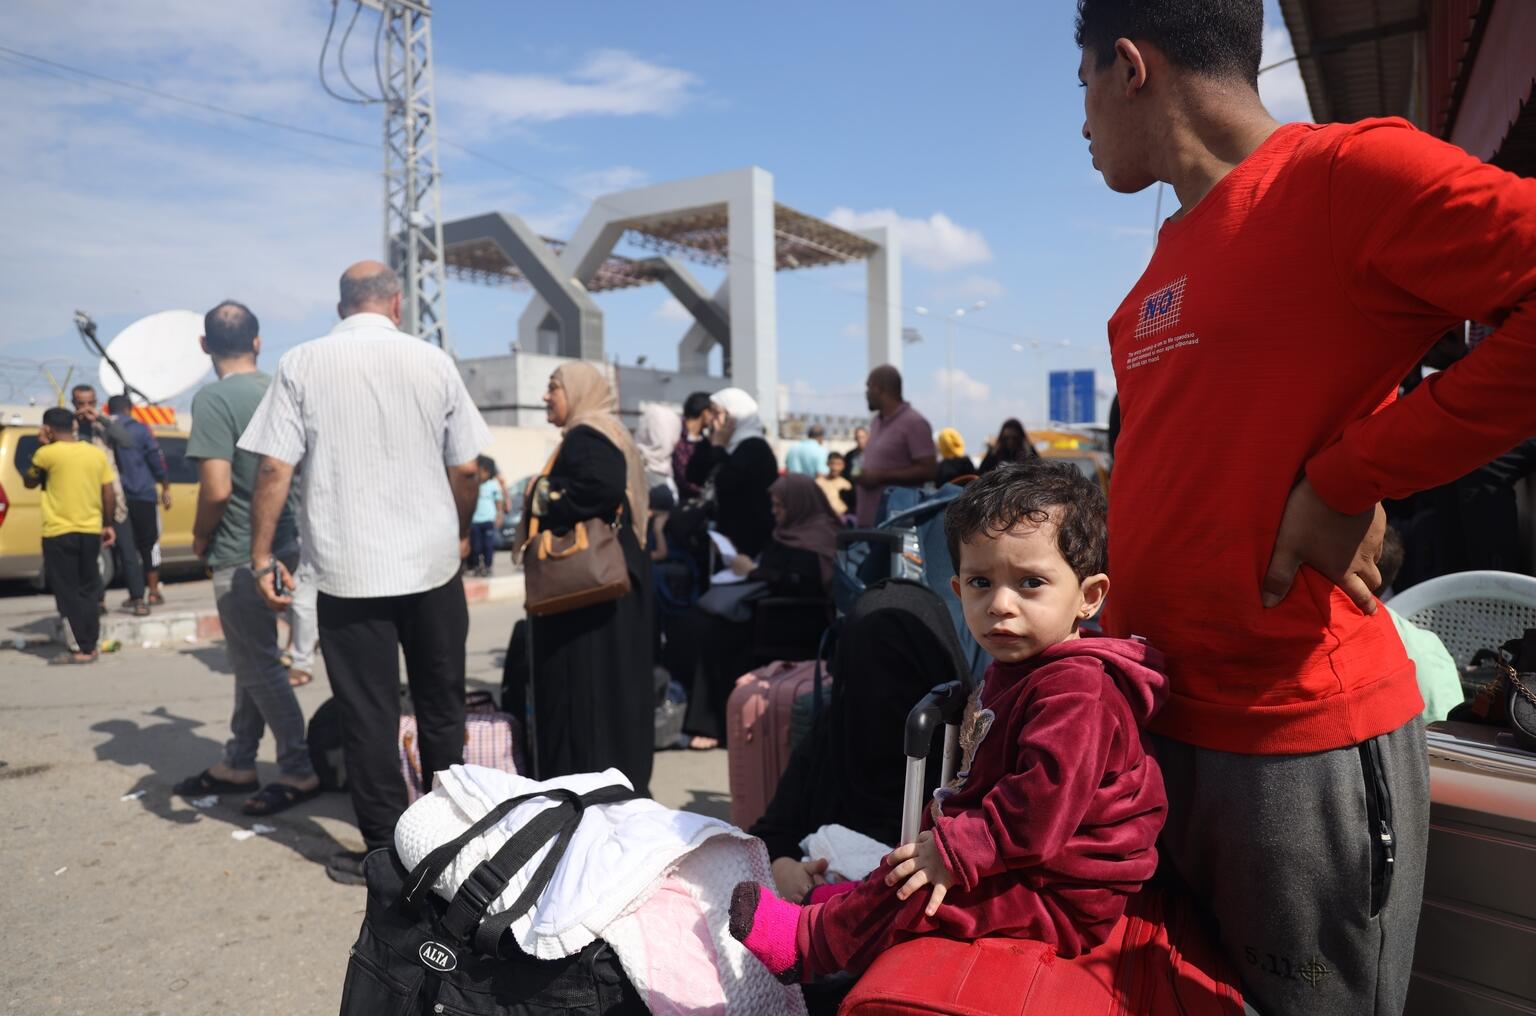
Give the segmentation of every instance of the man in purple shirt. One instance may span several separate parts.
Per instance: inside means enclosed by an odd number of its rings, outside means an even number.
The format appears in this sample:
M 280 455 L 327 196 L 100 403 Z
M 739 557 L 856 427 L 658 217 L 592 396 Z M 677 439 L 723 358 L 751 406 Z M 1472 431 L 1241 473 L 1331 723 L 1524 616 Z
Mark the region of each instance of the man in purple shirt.
M 860 460 L 860 470 L 854 481 L 860 488 L 857 499 L 857 519 L 859 527 L 870 527 L 876 524 L 882 494 L 887 486 L 920 486 L 936 477 L 937 456 L 930 423 L 902 398 L 902 378 L 895 366 L 883 365 L 871 370 L 866 383 L 867 406 L 873 413 L 869 441 Z

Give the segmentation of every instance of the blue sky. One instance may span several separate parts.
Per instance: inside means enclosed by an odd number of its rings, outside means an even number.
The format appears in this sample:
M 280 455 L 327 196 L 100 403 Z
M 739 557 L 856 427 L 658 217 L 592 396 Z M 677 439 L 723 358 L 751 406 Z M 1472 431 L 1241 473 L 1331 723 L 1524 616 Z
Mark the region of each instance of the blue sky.
M 445 217 L 509 208 L 552 235 L 569 235 L 593 196 L 620 188 L 756 164 L 774 173 L 777 200 L 808 212 L 855 223 L 895 221 L 905 243 L 904 306 L 927 340 L 905 351 L 909 393 L 937 426 L 943 423 L 945 382 L 954 383 L 959 426 L 976 443 L 1006 415 L 1043 418 L 1045 369 L 1094 368 L 1111 390 L 1103 325 L 1150 255 L 1155 194 L 1112 195 L 1087 162 L 1070 2 L 934 4 L 524 4 L 439 0 L 433 22 L 441 135 L 499 162 L 497 166 L 442 146 Z M 228 295 L 248 302 L 261 318 L 268 356 L 330 328 L 336 275 L 350 261 L 379 255 L 382 211 L 378 108 L 346 106 L 321 92 L 314 68 L 331 6 L 323 0 L 270 0 L 259 4 L 24 0 L 10 15 L 4 46 L 143 86 L 362 142 L 349 146 L 190 108 L 0 53 L 0 182 L 12 239 L 0 253 L 0 402 L 38 389 L 37 361 L 85 361 L 69 320 L 76 306 L 93 313 L 107 338 L 141 315 L 169 308 L 203 309 Z M 778 274 L 780 373 L 793 409 L 859 412 L 863 367 L 863 267 L 800 270 Z M 685 324 L 657 287 L 600 296 L 610 357 L 671 365 Z M 505 352 L 528 294 L 449 282 L 450 338 L 462 356 Z M 1308 118 L 1300 81 L 1291 65 L 1263 77 L 1265 99 L 1279 119 Z M 981 298 L 989 305 L 956 331 L 956 377 L 945 376 L 944 325 L 910 310 L 968 307 Z M 348 53 L 355 80 L 368 85 L 369 11 Z M 1276 10 L 1267 3 L 1266 63 L 1291 52 Z

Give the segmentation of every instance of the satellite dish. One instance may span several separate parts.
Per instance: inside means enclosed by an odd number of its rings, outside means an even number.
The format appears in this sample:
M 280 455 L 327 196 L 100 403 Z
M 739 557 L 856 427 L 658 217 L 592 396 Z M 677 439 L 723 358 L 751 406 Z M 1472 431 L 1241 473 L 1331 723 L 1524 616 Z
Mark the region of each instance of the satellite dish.
M 124 377 L 150 401 L 159 402 L 169 400 L 195 386 L 211 370 L 210 360 L 199 344 L 203 328 L 203 316 L 190 310 L 171 310 L 153 314 L 135 321 L 118 334 L 107 346 L 106 353 L 120 368 Z M 104 358 L 100 363 L 99 376 L 102 387 L 110 396 L 124 392 L 123 381 Z

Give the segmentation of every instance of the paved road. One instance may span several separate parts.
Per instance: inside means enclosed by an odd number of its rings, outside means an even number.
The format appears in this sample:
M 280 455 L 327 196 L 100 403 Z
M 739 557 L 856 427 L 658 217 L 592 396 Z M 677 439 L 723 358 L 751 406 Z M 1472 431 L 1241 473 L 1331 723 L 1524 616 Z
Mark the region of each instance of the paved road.
M 203 812 L 169 795 L 170 785 L 217 759 L 231 706 L 231 680 L 221 642 L 117 654 L 86 668 L 47 668 L 41 654 L 0 649 L 0 852 L 9 882 L 0 892 L 0 989 L 8 1012 L 102 1014 L 334 1014 L 346 956 L 361 919 L 364 890 L 331 884 L 319 864 L 335 849 L 361 847 L 345 796 L 327 795 L 267 821 L 278 831 L 238 841 L 232 835 L 254 824 L 239 812 L 237 798 Z M 668 753 L 659 756 L 653 790 L 665 804 L 723 815 L 727 804 L 725 753 Z M 468 664 L 472 687 L 495 687 L 507 634 L 519 608 L 516 604 L 490 603 L 472 606 Z M 308 714 L 330 695 L 322 676 L 299 695 Z M 270 738 L 261 753 L 264 776 L 276 775 Z

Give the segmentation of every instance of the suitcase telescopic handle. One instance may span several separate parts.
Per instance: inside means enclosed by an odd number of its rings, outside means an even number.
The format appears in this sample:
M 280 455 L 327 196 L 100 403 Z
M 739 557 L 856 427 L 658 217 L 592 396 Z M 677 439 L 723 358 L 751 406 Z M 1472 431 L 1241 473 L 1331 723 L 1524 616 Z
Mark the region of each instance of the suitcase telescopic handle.
M 964 712 L 966 697 L 965 683 L 957 680 L 937 686 L 914 706 L 907 717 L 904 736 L 904 751 L 907 758 L 900 837 L 901 844 L 915 842 L 921 824 L 927 761 L 934 733 L 942 723 L 945 732 L 940 786 L 947 784 L 954 776 L 958 749 L 958 727 Z

